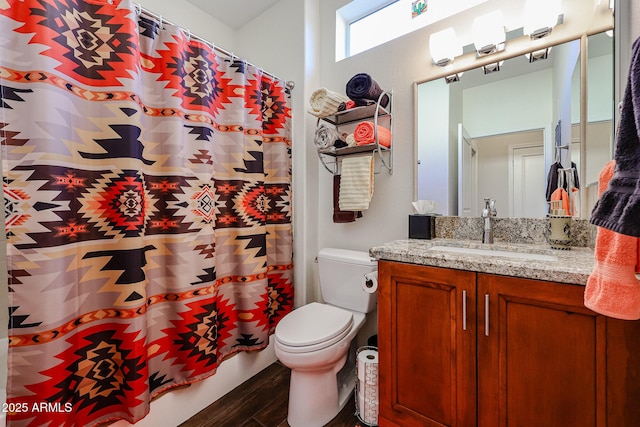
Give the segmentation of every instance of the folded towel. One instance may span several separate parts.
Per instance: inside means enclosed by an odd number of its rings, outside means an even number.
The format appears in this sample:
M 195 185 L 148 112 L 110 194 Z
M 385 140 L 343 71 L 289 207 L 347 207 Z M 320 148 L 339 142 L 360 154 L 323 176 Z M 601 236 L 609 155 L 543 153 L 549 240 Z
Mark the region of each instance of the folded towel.
M 378 84 L 369 74 L 364 73 L 360 73 L 353 76 L 348 82 L 346 86 L 346 95 L 358 105 L 366 105 L 367 100 L 378 101 L 383 91 Z M 379 101 L 383 107 L 387 106 L 389 100 L 386 96 Z
M 335 145 L 336 141 L 342 140 L 342 134 L 335 128 L 331 127 L 321 124 L 316 130 L 314 139 L 314 143 L 319 150 L 326 150 Z
M 324 87 L 313 92 L 310 98 L 310 108 L 309 113 L 317 117 L 326 117 L 334 114 L 338 112 L 341 104 L 349 101 L 349 98 L 341 94 L 329 90 Z
M 343 211 L 362 211 L 368 209 L 373 193 L 373 186 L 374 160 L 373 156 L 362 156 L 360 157 L 347 157 L 342 160 L 342 170 L 339 199 L 339 208 Z
M 590 220 L 592 224 L 623 234 L 635 237 L 640 237 L 640 94 L 640 38 L 633 43 L 627 84 L 623 98 L 619 124 L 616 139 L 614 158 L 616 162 L 616 169 L 607 189 L 595 205 Z
M 345 223 L 354 222 L 358 218 L 363 217 L 362 212 L 358 211 L 341 211 L 339 207 L 339 200 L 341 177 L 340 175 L 333 175 L 333 223 Z
M 617 233 L 606 228 L 598 227 L 595 250 L 595 261 L 594 268 L 588 279 L 585 289 L 584 301 L 585 306 L 596 312 L 611 317 L 627 320 L 640 320 L 640 281 L 634 274 L 640 270 L 640 239 L 626 235 Z M 602 194 L 606 190 L 613 175 L 613 161 L 606 164 L 599 177 L 599 193 Z
M 354 137 L 357 145 L 366 145 L 375 143 L 375 139 L 374 124 L 371 122 L 360 122 L 356 127 L 354 131 Z M 390 130 L 382 126 L 377 126 L 377 136 L 380 145 L 389 148 L 391 144 L 391 134 Z
M 569 197 L 568 193 L 562 188 L 557 188 L 551 195 L 551 201 L 562 201 L 562 208 L 564 211 L 564 215 L 571 215 Z

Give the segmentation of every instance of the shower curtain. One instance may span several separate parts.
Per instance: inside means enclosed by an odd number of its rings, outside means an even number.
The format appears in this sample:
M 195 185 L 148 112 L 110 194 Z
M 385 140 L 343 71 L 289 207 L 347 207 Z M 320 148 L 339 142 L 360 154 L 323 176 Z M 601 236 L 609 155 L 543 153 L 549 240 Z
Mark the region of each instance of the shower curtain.
M 147 414 L 150 400 L 163 391 L 209 377 L 225 358 L 237 352 L 263 349 L 279 320 L 293 308 L 292 272 L 290 94 L 285 84 L 240 59 L 223 57 L 209 44 L 190 36 L 189 32 L 163 22 L 126 0 L 0 0 L 0 123 L 9 281 L 9 364 L 6 411 L 10 425 L 47 426 L 90 426 L 121 418 L 133 423 Z

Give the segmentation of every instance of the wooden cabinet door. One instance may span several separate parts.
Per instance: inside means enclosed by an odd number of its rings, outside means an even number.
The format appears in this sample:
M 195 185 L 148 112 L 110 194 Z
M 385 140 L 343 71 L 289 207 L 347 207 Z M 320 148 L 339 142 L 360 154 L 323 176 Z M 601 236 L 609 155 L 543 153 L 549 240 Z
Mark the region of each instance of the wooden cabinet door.
M 607 336 L 606 319 L 585 308 L 583 304 L 584 287 L 580 286 L 498 276 L 478 274 L 478 427 L 520 426 L 533 427 L 592 427 L 606 425 L 606 354 Z
M 379 280 L 378 321 L 380 382 L 379 386 L 380 426 L 452 426 L 467 427 L 476 425 L 476 367 L 475 286 L 476 274 L 471 272 L 379 261 Z

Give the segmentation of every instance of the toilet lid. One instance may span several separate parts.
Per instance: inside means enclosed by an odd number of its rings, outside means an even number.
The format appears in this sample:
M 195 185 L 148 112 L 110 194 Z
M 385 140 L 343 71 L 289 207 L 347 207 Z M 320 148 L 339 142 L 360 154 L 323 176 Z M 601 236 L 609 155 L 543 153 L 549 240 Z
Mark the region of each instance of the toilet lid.
M 353 323 L 353 314 L 349 311 L 328 305 L 313 302 L 293 311 L 286 316 L 278 323 L 275 333 L 277 340 L 282 344 L 293 347 L 305 347 L 328 342 L 333 342 L 336 337 L 342 338 L 351 328 Z

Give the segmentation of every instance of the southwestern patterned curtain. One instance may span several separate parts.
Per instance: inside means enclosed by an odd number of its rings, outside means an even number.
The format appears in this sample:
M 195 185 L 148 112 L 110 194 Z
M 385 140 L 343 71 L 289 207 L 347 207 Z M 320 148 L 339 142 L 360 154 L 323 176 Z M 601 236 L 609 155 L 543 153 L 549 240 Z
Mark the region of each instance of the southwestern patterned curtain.
M 92 426 L 114 419 L 139 420 L 149 411 L 149 400 L 167 389 L 209 377 L 224 358 L 238 351 L 263 349 L 280 318 L 292 309 L 292 278 L 290 94 L 285 85 L 242 61 L 220 57 L 211 46 L 190 37 L 177 27 L 161 24 L 127 0 L 0 0 L 0 123 L 9 277 L 9 343 L 8 404 L 10 425 L 49 426 Z

